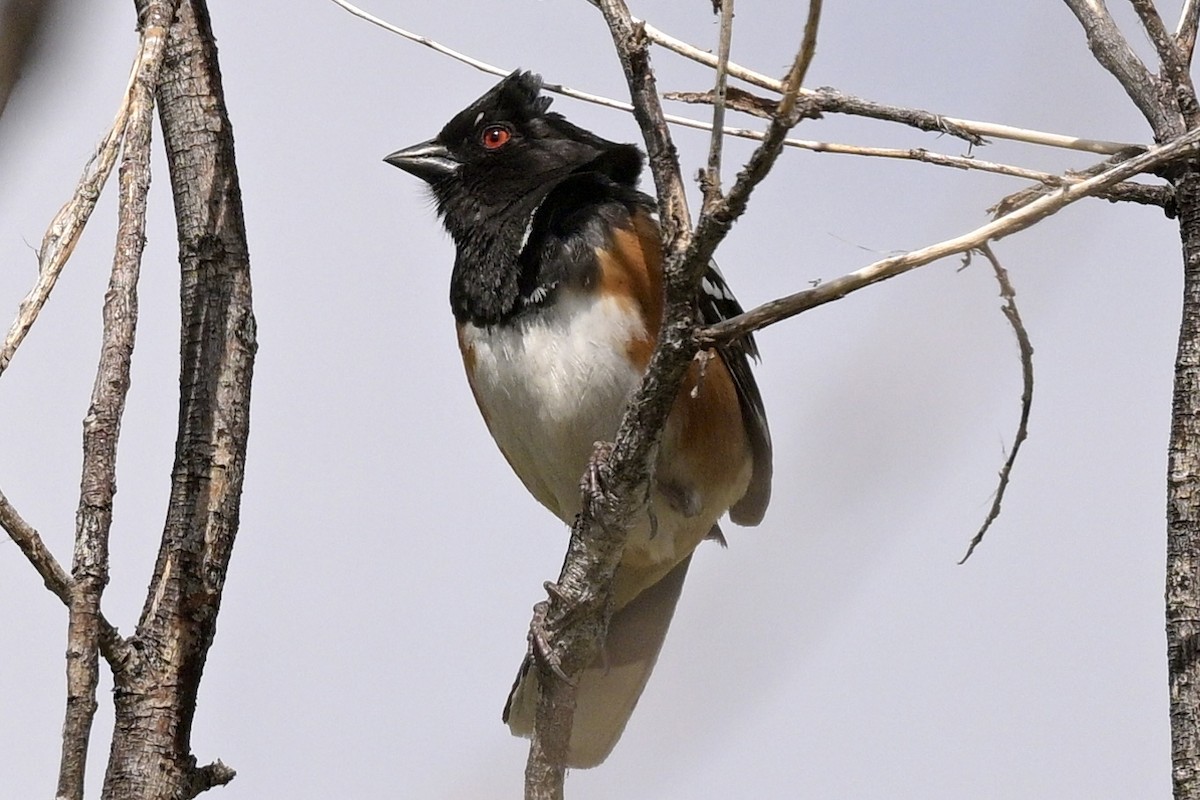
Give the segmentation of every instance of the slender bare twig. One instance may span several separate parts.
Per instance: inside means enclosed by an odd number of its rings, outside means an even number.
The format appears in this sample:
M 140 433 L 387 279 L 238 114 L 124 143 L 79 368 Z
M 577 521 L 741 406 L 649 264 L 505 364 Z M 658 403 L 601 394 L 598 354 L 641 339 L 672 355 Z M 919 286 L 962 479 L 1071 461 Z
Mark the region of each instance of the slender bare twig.
M 864 147 L 834 143 L 804 141 L 788 138 L 785 144 L 817 152 L 914 161 L 942 167 L 981 171 L 1036 181 L 1050 187 L 1058 187 L 1081 179 L 1069 172 L 1062 175 L 965 156 L 955 156 L 938 153 L 919 148 L 908 149 Z M 1169 208 L 1172 202 L 1172 192 L 1169 186 L 1150 186 L 1138 183 L 1121 183 L 1098 195 L 1107 199 L 1126 201 Z M 777 101 L 767 101 L 731 87 L 726 98 L 727 107 L 769 119 L 777 105 Z M 712 103 L 712 94 L 707 92 L 669 92 L 664 95 L 665 99 L 694 103 Z M 1125 157 L 1145 150 L 1141 147 L 1132 147 L 1121 153 Z M 803 106 L 805 114 L 812 108 L 804 101 Z
M 75 800 L 83 798 L 89 738 L 97 704 L 100 602 L 108 577 L 109 536 L 116 483 L 116 453 L 128 386 L 137 314 L 136 286 L 145 236 L 146 195 L 149 187 L 149 153 L 155 88 L 169 29 L 178 0 L 151 3 L 141 31 L 142 47 L 134 82 L 123 104 L 127 118 L 122 134 L 123 159 L 120 173 L 119 226 L 111 277 L 103 308 L 103 343 L 89 410 L 84 422 L 83 461 L 70 594 L 67 657 L 67 694 L 57 798 Z
M 1198 23 L 1200 23 L 1200 0 L 1185 0 L 1181 10 L 1180 17 L 1175 34 L 1175 38 L 1179 45 L 1185 64 L 1190 65 L 1192 61 L 1196 40 Z
M 802 112 L 797 106 L 801 85 L 815 52 L 817 33 L 822 5 L 820 0 L 810 0 L 802 41 L 783 86 L 783 93 L 760 146 L 753 153 L 727 196 L 709 212 L 701 217 L 687 255 L 694 272 L 694 286 L 698 284 L 703 270 L 707 265 L 716 247 L 728 232 L 733 223 L 744 211 L 753 190 L 770 171 L 782 149 L 787 132 L 801 119 Z
M 46 547 L 38 532 L 20 514 L 0 490 L 0 525 L 8 534 L 42 578 L 46 587 L 66 605 L 70 604 L 71 590 L 71 579 L 55 557 Z M 99 616 L 100 648 L 105 657 L 114 667 L 126 661 L 130 655 L 126 642 L 115 628 L 104 617 Z
M 1177 159 L 1196 154 L 1200 129 L 1195 129 L 1179 138 L 1120 163 L 1093 177 L 1067 186 L 960 236 L 917 250 L 883 259 L 857 270 L 804 291 L 765 303 L 743 314 L 710 327 L 701 332 L 701 345 L 706 346 L 729 341 L 812 308 L 835 300 L 867 286 L 946 257 L 977 249 L 987 242 L 1018 232 L 1071 204 L 1139 174 L 1153 170 Z
M 0 351 L 0 375 L 5 370 L 44 306 L 92 211 L 115 162 L 127 119 L 135 77 L 144 57 L 144 49 L 138 54 L 123 101 L 112 126 L 98 146 L 97 151 L 88 162 L 72 199 L 58 212 L 45 234 L 39 253 L 39 275 L 35 285 L 21 302 L 17 316 L 7 334 Z
M 1133 51 L 1102 0 L 1063 0 L 1078 19 L 1086 34 L 1089 48 L 1098 62 L 1115 77 L 1150 124 L 1157 140 L 1162 143 L 1182 133 L 1182 121 L 1167 113 L 1159 101 L 1157 79 Z
M 1018 344 L 1022 368 L 1022 380 L 1021 411 L 1017 428 L 1009 454 L 999 474 L 998 484 L 993 497 L 993 502 L 983 523 L 968 545 L 968 549 L 960 561 L 960 565 L 968 560 L 1000 513 L 1003 500 L 1010 481 L 1012 471 L 1020 449 L 1028 434 L 1028 423 L 1032 405 L 1034 383 L 1033 362 L 1033 347 L 1015 302 L 1015 292 L 1006 270 L 995 255 L 989 244 L 985 242 L 978 250 L 990 263 L 1000 287 L 1000 294 L 1003 301 L 1002 311 L 1012 327 Z
M 730 56 L 734 0 L 713 0 L 720 8 L 721 22 L 715 82 L 712 92 L 713 118 L 706 178 L 703 182 L 703 210 L 707 211 L 719 202 L 721 195 L 721 164 L 727 83 L 727 68 Z
M 1089 139 L 943 115 L 920 110 L 882 104 L 844 94 L 828 87 L 815 90 L 800 89 L 805 100 L 817 103 L 822 111 L 852 115 L 888 121 L 959 137 L 974 144 L 984 144 L 984 137 L 999 138 L 1044 146 L 1113 155 L 1138 144 Z M 367 12 L 346 0 L 330 0 L 353 15 L 394 33 L 489 74 L 503 76 L 512 72 L 461 53 L 424 36 L 403 29 Z M 712 67 L 717 65 L 717 57 L 668 35 L 648 23 L 632 18 L 647 39 L 673 52 Z M 631 104 L 548 82 L 543 88 L 553 93 L 627 112 L 633 111 Z M 728 75 L 779 93 L 783 84 L 777 79 L 765 76 L 730 61 Z M 664 119 L 671 124 L 711 131 L 711 123 L 664 113 Z M 743 129 L 726 127 L 725 135 L 761 139 L 761 134 Z M 806 146 L 787 139 L 785 145 L 791 147 Z M 597 0 L 587 0 L 595 5 Z

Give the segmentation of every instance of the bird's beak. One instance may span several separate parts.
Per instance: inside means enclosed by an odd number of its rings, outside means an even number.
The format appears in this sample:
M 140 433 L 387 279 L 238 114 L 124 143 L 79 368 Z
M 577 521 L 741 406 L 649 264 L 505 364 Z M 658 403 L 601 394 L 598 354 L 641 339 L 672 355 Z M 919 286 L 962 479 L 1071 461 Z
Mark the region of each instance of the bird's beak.
M 445 146 L 435 140 L 430 140 L 397 151 L 385 157 L 384 161 L 405 171 L 429 183 L 433 183 L 452 176 L 461 164 Z

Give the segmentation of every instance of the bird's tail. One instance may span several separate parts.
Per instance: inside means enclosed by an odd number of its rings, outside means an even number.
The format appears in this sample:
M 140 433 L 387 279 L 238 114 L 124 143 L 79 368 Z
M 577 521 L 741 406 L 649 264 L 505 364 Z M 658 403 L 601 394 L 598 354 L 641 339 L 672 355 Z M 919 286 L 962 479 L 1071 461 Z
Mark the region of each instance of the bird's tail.
M 619 739 L 640 697 L 656 661 L 675 609 L 690 562 L 690 555 L 664 577 L 613 614 L 604 647 L 594 663 L 580 675 L 567 766 L 577 768 L 589 768 L 600 764 L 609 754 Z M 514 735 L 529 736 L 532 732 L 538 696 L 537 672 L 526 658 L 504 709 L 504 718 Z

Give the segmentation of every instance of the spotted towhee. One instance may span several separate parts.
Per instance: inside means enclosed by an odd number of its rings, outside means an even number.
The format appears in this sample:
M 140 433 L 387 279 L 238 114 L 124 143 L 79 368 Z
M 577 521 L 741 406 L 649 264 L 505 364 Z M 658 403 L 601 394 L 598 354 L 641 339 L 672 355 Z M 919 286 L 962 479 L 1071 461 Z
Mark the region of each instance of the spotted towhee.
M 580 481 L 596 441 L 611 441 L 630 395 L 638 385 L 654 348 L 663 310 L 660 235 L 652 199 L 636 189 L 644 158 L 635 146 L 607 141 L 551 112 L 538 75 L 516 71 L 451 119 L 434 139 L 392 153 L 384 160 L 426 181 L 457 250 L 449 294 L 469 384 L 491 434 L 512 468 L 535 498 L 569 525 L 580 509 Z M 726 511 L 738 525 L 757 525 L 771 496 L 772 449 L 762 401 L 747 359 L 758 355 L 752 338 L 702 353 L 689 369 L 661 437 L 649 514 L 631 531 L 615 580 L 614 613 L 602 654 L 580 679 L 569 760 L 571 766 L 594 766 L 614 747 L 643 689 L 664 638 L 694 549 L 706 537 L 722 540 L 717 521 Z M 535 674 L 525 664 L 504 710 L 513 733 L 529 734 L 536 700 Z M 715 267 L 707 272 L 698 302 L 702 321 L 713 323 L 742 311 Z

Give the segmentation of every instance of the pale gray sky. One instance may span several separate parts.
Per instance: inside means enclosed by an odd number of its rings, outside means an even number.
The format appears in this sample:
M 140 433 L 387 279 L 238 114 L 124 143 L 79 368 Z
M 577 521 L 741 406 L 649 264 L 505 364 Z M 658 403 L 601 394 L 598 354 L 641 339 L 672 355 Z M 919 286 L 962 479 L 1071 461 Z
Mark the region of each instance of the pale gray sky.
M 656 672 L 622 741 L 604 767 L 569 776 L 571 799 L 748 797 L 909 798 L 1168 797 L 1170 783 L 1163 597 L 1165 453 L 1180 283 L 1177 228 L 1158 211 L 1089 200 L 995 247 L 1012 274 L 1037 355 L 1032 427 L 1000 521 L 968 565 L 955 565 L 986 510 L 1019 410 L 1020 366 L 989 269 L 945 261 L 762 332 L 759 374 L 776 444 L 775 499 L 761 528 L 727 530 L 730 549 L 701 548 Z M 219 757 L 240 772 L 221 798 L 518 798 L 526 749 L 498 720 L 542 581 L 556 577 L 567 532 L 523 490 L 488 437 L 463 378 L 446 297 L 452 251 L 418 182 L 380 161 L 384 154 L 427 137 L 495 80 L 368 25 L 327 2 L 211 2 L 245 198 L 260 339 L 242 524 L 195 722 L 194 753 L 203 762 Z M 1100 138 L 1145 141 L 1150 134 L 1115 82 L 1094 64 L 1066 6 L 1029 0 L 992 4 L 938 0 L 888 4 L 828 1 L 810 84 L 950 114 Z M 987 207 L 1022 184 L 1009 179 L 909 164 L 789 151 L 717 256 L 733 288 L 748 306 L 981 224 Z M 115 111 L 135 46 L 132 3 L 67 6 L 0 124 L 0 325 L 6 326 L 36 272 L 33 250 Z M 111 187 L 45 313 L 0 384 L 0 487 L 68 562 L 78 487 L 80 426 L 93 376 L 116 212 Z M 122 437 L 107 616 L 129 633 L 140 610 L 165 511 L 176 415 L 177 273 L 169 188 L 158 156 L 132 389 Z M 0 784 L 3 797 L 50 797 L 55 783 L 62 712 L 66 614 L 11 543 L 0 542 Z M 369 10 L 488 61 L 619 97 L 624 83 L 599 14 L 584 2 L 411 3 L 377 0 Z M 805 3 L 739 2 L 734 59 L 780 74 L 799 39 Z M 798 137 L 964 153 L 961 143 L 878 123 L 833 118 L 801 125 Z M 704 47 L 716 41 L 707 2 L 634 4 L 634 12 Z M 630 117 L 558 98 L 555 108 L 610 139 L 637 140 Z M 1053 169 L 1088 166 L 1091 157 L 996 143 L 980 156 Z M 703 89 L 707 75 L 656 51 L 663 89 Z M 106 683 L 92 753 L 91 786 L 102 779 L 112 712 Z M 689 175 L 702 163 L 706 134 L 678 132 Z

